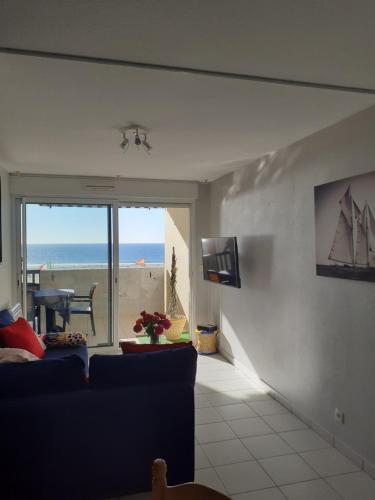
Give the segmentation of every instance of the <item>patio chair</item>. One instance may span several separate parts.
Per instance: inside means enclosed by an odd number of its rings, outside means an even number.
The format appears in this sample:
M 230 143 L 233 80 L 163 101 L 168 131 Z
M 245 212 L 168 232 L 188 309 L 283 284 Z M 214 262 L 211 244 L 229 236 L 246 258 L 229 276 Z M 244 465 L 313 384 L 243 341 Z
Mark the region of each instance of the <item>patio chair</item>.
M 166 475 L 167 467 L 166 462 L 162 459 L 157 459 L 153 461 L 152 470 L 152 500 L 230 500 L 229 497 L 209 487 L 195 483 L 186 483 L 175 486 L 167 486 Z
M 96 334 L 94 319 L 93 304 L 93 299 L 96 288 L 98 284 L 97 282 L 93 282 L 88 295 L 87 296 L 83 295 L 75 295 L 72 300 L 70 310 L 71 315 L 89 315 L 90 317 L 92 330 L 94 337 Z M 75 303 L 80 304 L 75 306 Z

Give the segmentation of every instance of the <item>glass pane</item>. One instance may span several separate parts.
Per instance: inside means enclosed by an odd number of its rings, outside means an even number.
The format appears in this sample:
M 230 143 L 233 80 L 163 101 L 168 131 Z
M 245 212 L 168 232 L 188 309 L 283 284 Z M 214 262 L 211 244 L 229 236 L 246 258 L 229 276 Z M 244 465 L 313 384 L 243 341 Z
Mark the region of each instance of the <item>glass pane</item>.
M 111 210 L 110 206 L 52 205 L 29 203 L 26 205 L 27 281 L 27 317 L 40 332 L 51 331 L 80 331 L 88 334 L 88 346 L 112 345 L 112 306 L 112 265 Z
M 170 289 L 172 251 L 174 247 L 177 261 L 176 286 L 174 319 L 181 320 L 175 322 L 179 329 L 174 338 L 187 340 L 182 332 L 189 332 L 190 288 L 189 269 L 189 247 L 190 221 L 189 208 L 150 208 L 122 207 L 119 211 L 119 260 L 120 264 L 119 275 L 119 338 L 123 339 L 136 337 L 133 327 L 141 312 L 145 310 L 149 313 L 159 312 L 170 313 L 171 296 Z M 172 340 L 167 332 L 160 338 L 161 342 Z M 138 341 L 142 343 L 150 340 L 140 336 L 145 332 L 140 332 Z

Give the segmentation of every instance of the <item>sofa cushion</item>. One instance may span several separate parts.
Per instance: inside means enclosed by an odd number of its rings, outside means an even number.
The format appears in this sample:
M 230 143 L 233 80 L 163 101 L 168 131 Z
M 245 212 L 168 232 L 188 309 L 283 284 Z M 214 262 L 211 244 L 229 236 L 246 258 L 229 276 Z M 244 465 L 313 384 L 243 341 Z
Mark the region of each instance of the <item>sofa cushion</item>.
M 77 356 L 69 356 L 60 359 L 39 361 L 31 363 L 8 363 L 0 364 L 0 398 L 20 397 L 49 393 L 54 393 L 78 390 L 86 387 L 85 379 L 84 364 L 82 360 Z
M 92 388 L 97 389 L 143 385 L 151 385 L 163 383 L 178 382 L 194 385 L 195 381 L 197 353 L 193 345 L 177 349 L 143 353 L 135 353 L 130 356 L 116 355 L 93 355 L 90 359 L 90 365 L 89 369 L 90 377 L 90 384 Z
M 28 351 L 23 349 L 13 348 L 0 348 L 0 363 L 10 363 L 8 362 L 17 363 L 22 363 L 32 361 L 39 361 L 38 357 Z
M 192 342 L 179 342 L 167 344 L 137 344 L 125 341 L 119 343 L 120 344 L 123 354 L 137 353 L 152 352 L 175 349 L 188 346 L 192 344 Z
M 0 328 L 0 340 L 4 347 L 18 348 L 27 350 L 39 358 L 44 358 L 44 350 L 36 334 L 28 323 L 24 318 L 20 317 L 14 322 L 5 327 Z
M 81 359 L 84 364 L 85 370 L 86 375 L 88 375 L 88 351 L 87 346 L 77 346 L 73 347 L 65 346 L 67 347 L 62 347 L 58 349 L 52 349 L 48 348 L 45 352 L 45 356 L 42 361 L 44 362 L 48 360 L 62 359 L 68 356 L 72 356 L 73 355 L 77 356 Z
M 13 322 L 13 318 L 9 310 L 8 309 L 4 309 L 0 311 L 0 329 L 9 325 Z
M 49 349 L 54 348 L 74 347 L 80 345 L 87 345 L 87 333 L 78 332 L 65 332 L 51 333 L 47 333 L 45 338 L 45 342 Z

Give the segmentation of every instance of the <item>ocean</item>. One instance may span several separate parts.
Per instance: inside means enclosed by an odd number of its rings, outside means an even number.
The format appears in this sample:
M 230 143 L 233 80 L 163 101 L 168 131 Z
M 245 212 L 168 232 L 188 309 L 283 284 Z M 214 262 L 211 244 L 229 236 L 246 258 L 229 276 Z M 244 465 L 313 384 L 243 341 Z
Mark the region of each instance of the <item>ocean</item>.
M 38 268 L 42 266 L 46 269 L 103 267 L 107 265 L 108 261 L 108 244 L 27 244 L 27 262 L 28 268 Z M 145 265 L 155 264 L 160 265 L 164 265 L 164 244 L 154 243 L 127 243 L 119 245 L 119 259 L 121 267 L 137 265 L 137 261 L 144 259 Z

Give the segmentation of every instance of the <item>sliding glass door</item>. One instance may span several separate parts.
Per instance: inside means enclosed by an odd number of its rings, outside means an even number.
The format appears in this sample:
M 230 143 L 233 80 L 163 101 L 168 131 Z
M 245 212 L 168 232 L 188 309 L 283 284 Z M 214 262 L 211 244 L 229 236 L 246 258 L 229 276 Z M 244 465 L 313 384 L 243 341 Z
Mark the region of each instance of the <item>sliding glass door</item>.
M 189 339 L 190 316 L 190 207 L 184 207 L 138 206 L 129 205 L 120 207 L 118 212 L 119 230 L 119 265 L 118 284 L 119 296 L 118 300 L 119 320 L 118 332 L 120 340 L 135 337 L 133 327 L 143 309 L 150 313 L 159 312 L 167 313 L 171 316 L 173 325 L 173 340 L 185 340 Z M 175 290 L 172 299 L 171 294 L 171 276 L 172 254 L 176 260 Z M 167 341 L 172 339 L 172 332 L 166 332 Z M 160 340 L 165 341 L 164 334 Z M 140 336 L 139 341 L 143 341 Z
M 23 202 L 22 207 L 22 275 L 24 310 L 29 321 L 33 323 L 35 329 L 43 332 L 80 331 L 88 334 L 88 345 L 92 347 L 113 345 L 113 309 L 112 305 L 113 283 L 112 206 L 108 205 Z
M 131 205 L 114 202 L 93 203 L 89 201 L 50 200 L 32 199 L 17 200 L 19 246 L 17 250 L 19 296 L 23 303 L 24 314 L 38 332 L 80 331 L 87 334 L 89 347 L 108 347 L 110 351 L 118 349 L 118 339 L 134 337 L 133 326 L 141 310 L 165 312 L 171 315 L 180 329 L 175 338 L 188 339 L 191 326 L 191 295 L 190 206 Z M 178 264 L 174 293 L 171 297 L 171 270 L 173 254 Z

